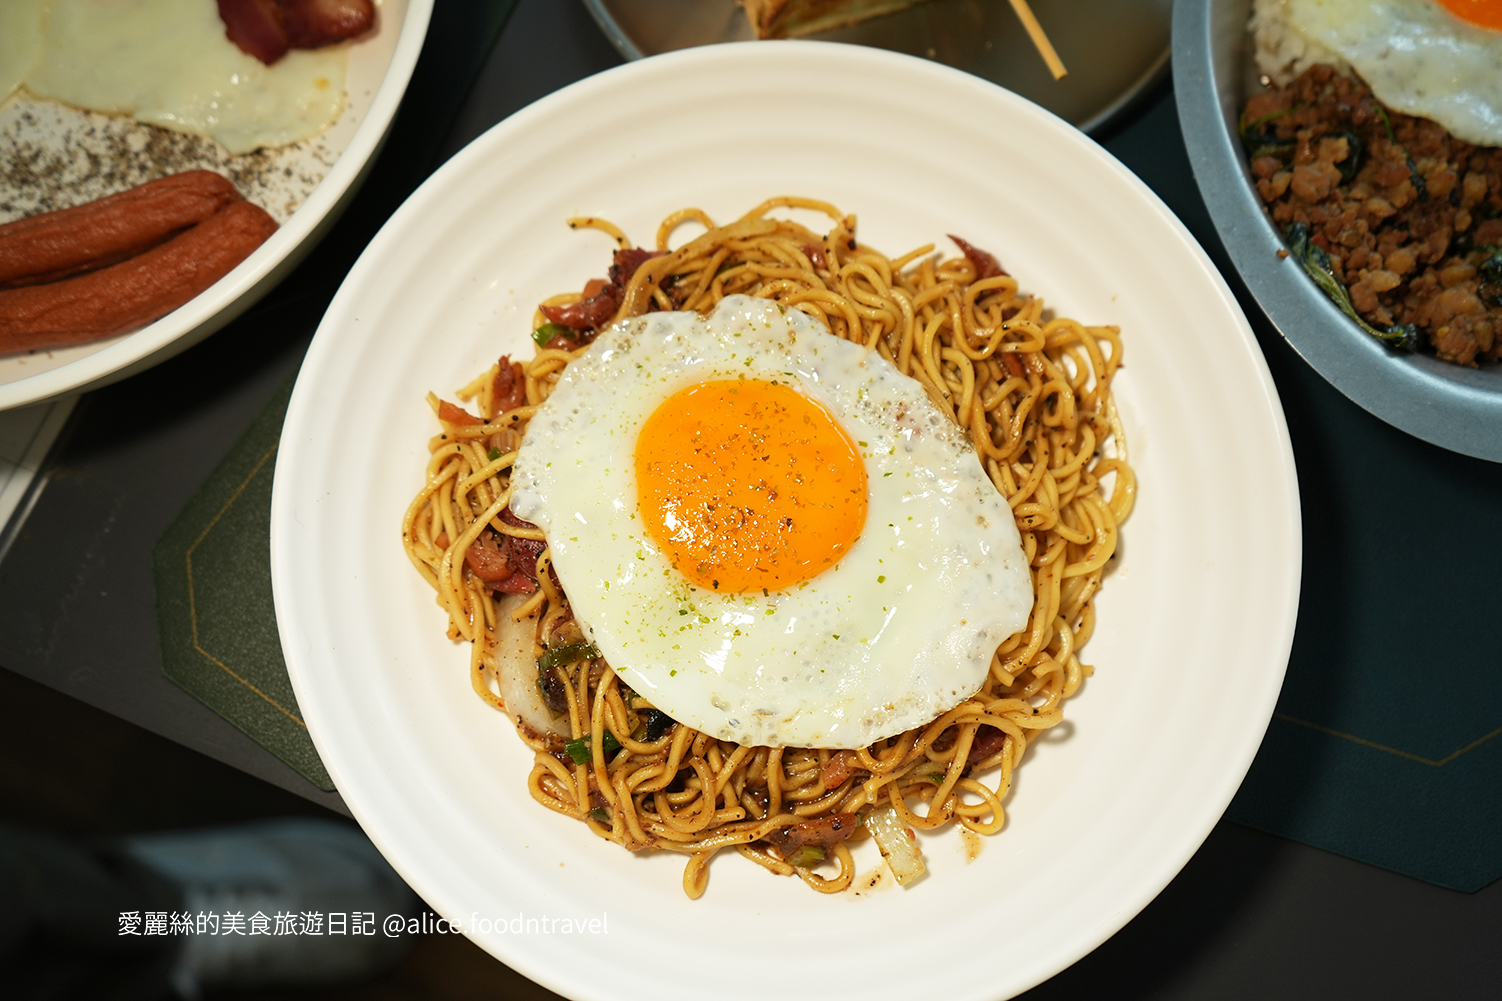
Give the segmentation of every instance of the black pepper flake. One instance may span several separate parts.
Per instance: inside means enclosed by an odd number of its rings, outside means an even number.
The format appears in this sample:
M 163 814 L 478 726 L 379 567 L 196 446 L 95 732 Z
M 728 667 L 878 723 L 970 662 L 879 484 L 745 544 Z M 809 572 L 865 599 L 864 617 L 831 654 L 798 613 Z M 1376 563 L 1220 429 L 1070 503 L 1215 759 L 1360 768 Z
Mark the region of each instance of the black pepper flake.
M 44 100 L 15 97 L 14 113 L 0 132 L 0 146 L 7 151 L 0 159 L 0 222 L 78 205 L 165 176 L 193 169 L 212 169 L 230 180 L 246 199 L 264 208 L 280 221 L 285 221 L 327 173 L 339 154 L 319 137 L 293 146 L 233 155 L 212 139 L 178 132 L 119 116 L 83 111 Z

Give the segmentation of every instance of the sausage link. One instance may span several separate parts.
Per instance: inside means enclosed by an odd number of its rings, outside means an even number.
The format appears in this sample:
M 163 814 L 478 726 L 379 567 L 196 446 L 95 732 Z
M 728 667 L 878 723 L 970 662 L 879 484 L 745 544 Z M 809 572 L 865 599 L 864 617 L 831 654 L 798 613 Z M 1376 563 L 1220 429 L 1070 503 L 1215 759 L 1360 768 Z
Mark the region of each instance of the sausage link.
M 142 326 L 185 304 L 234 268 L 274 232 L 278 225 L 265 211 L 249 202 L 237 201 L 227 204 L 204 221 L 151 250 L 104 269 L 52 283 L 0 291 L 0 353 L 77 344 Z
M 166 177 L 75 207 L 28 217 L 0 226 L 0 289 L 52 281 L 83 271 L 104 267 L 133 256 L 210 217 L 223 206 L 241 198 L 233 183 L 211 170 L 194 170 Z

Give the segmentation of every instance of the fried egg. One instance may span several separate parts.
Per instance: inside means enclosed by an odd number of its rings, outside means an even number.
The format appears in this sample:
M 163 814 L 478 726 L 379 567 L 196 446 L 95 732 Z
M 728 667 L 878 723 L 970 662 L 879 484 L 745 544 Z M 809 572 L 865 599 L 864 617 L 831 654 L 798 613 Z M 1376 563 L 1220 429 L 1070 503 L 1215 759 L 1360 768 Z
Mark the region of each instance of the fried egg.
M 48 0 L 4 0 L 0 5 L 0 104 L 18 87 L 39 61 L 42 49 L 42 16 Z
M 553 565 L 580 626 L 621 678 L 671 717 L 714 736 L 751 745 L 857 748 L 930 721 L 979 690 L 998 644 L 1025 625 L 1033 600 L 1030 574 L 1010 508 L 987 477 L 963 431 L 930 402 L 921 386 L 874 352 L 831 335 L 812 317 L 765 300 L 732 295 L 707 318 L 691 313 L 651 313 L 609 329 L 563 371 L 556 389 L 531 420 L 513 470 L 511 511 L 544 529 Z
M 41 46 L 31 57 L 18 54 L 15 65 L 26 63 L 24 86 L 35 95 L 94 111 L 130 115 L 139 120 L 174 130 L 212 137 L 234 154 L 299 142 L 319 135 L 338 118 L 344 103 L 347 49 L 344 45 L 310 51 L 294 50 L 269 67 L 230 43 L 213 0 L 51 0 L 50 5 L 26 0 L 5 16 L 0 29 L 34 30 L 35 21 L 23 23 L 26 10 L 41 18 L 40 41 L 26 43 L 27 51 Z
M 1316 62 L 1344 63 L 1359 73 L 1382 103 L 1405 113 L 1435 120 L 1459 138 L 1482 145 L 1502 145 L 1502 0 L 1258 0 L 1252 27 L 1257 35 L 1259 67 L 1281 84 Z M 1298 34 L 1289 39 L 1275 25 L 1281 21 Z M 1290 75 L 1283 64 L 1289 54 L 1297 58 Z

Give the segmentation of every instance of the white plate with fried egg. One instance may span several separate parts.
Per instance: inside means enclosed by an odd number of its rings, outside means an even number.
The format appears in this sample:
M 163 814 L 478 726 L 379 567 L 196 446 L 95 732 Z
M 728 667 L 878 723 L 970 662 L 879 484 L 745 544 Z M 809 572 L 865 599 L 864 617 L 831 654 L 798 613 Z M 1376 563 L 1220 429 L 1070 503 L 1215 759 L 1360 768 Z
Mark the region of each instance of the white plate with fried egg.
M 635 62 L 565 88 L 500 123 L 441 168 L 392 218 L 352 270 L 315 336 L 290 404 L 277 463 L 272 515 L 272 581 L 287 667 L 312 737 L 345 802 L 379 848 L 430 906 L 511 967 L 568 998 L 902 998 L 993 999 L 1014 996 L 1066 967 L 1112 935 L 1167 885 L 1219 819 L 1258 748 L 1283 679 L 1299 600 L 1300 526 L 1295 467 L 1276 391 L 1243 314 L 1208 258 L 1168 209 L 1128 170 L 1066 122 L 983 80 L 924 60 L 849 45 L 773 42 L 697 48 Z M 894 885 L 870 842 L 855 848 L 863 889 L 824 897 L 732 856 L 716 861 L 702 899 L 683 895 L 681 856 L 630 854 L 536 803 L 525 788 L 533 757 L 507 720 L 471 692 L 467 649 L 445 638 L 446 617 L 402 551 L 402 514 L 421 482 L 433 420 L 425 394 L 450 395 L 503 353 L 526 354 L 535 303 L 602 273 L 614 245 L 600 234 L 569 229 L 568 217 L 603 216 L 645 243 L 666 214 L 691 204 L 726 222 L 775 194 L 822 198 L 858 215 L 862 242 L 894 255 L 958 232 L 989 251 L 1061 315 L 1121 327 L 1126 363 L 1114 386 L 1141 492 L 1101 599 L 1088 657 L 1096 668 L 1061 726 L 1033 745 L 1007 799 L 1007 828 L 977 845 L 954 830 L 923 839 L 928 876 L 908 888 Z
M 375 27 L 363 36 L 325 49 L 292 52 L 266 67 L 228 41 L 213 0 L 16 0 L 0 9 L 0 152 L 6 173 L 0 201 L 0 223 L 82 203 L 179 171 L 206 167 L 231 179 L 246 199 L 264 208 L 279 224 L 279 230 L 222 279 L 180 308 L 137 330 L 75 346 L 0 355 L 0 409 L 22 406 L 113 382 L 171 357 L 224 326 L 276 285 L 317 241 L 358 188 L 396 113 L 425 38 L 433 0 L 379 0 Z

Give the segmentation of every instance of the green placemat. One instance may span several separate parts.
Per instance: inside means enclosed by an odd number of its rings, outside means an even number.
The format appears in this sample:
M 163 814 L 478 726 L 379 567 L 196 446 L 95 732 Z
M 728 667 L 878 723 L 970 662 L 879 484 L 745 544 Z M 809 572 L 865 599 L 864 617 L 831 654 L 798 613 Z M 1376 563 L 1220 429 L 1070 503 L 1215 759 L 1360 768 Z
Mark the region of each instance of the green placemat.
M 269 520 L 275 452 L 292 386 L 290 377 L 185 507 L 152 551 L 164 674 L 326 792 L 335 789 L 312 744 L 288 679 L 275 623 L 269 564 Z M 319 248 L 257 312 L 263 316 L 276 302 L 330 294 L 373 231 L 431 171 L 458 110 L 515 6 L 515 0 L 446 0 L 435 7 L 421 56 L 381 157 L 349 212 Z
M 1466 580 L 1474 549 L 1437 551 L 1424 545 L 1427 524 L 1407 517 L 1410 506 L 1354 504 L 1344 511 L 1305 505 L 1306 572 L 1299 630 L 1279 706 L 1262 747 L 1227 816 L 1239 822 L 1452 889 L 1476 890 L 1502 876 L 1502 632 L 1491 627 L 1495 597 L 1477 588 L 1458 594 L 1423 587 L 1423 581 Z M 269 571 L 269 512 L 275 450 L 292 384 L 289 379 L 160 540 L 154 553 L 164 670 L 168 676 L 322 788 L 332 789 L 300 718 L 276 635 Z M 1443 496 L 1453 516 L 1480 520 L 1502 495 L 1502 465 L 1455 461 L 1453 480 L 1422 480 L 1422 488 Z M 1378 467 L 1353 456 L 1331 459 L 1325 473 L 1348 486 L 1323 496 L 1360 498 L 1427 447 L 1394 431 L 1387 465 Z M 1388 593 L 1394 579 L 1415 582 L 1399 602 Z
M 322 790 L 335 789 L 314 748 L 288 678 L 275 621 L 270 572 L 269 533 L 273 472 L 280 431 L 293 384 L 289 377 L 240 440 L 224 458 L 153 548 L 153 564 L 163 669 L 166 676 L 284 761 Z
M 1453 889 L 1473 892 L 1502 876 L 1502 618 L 1495 579 L 1502 562 L 1502 465 L 1440 451 L 1379 422 L 1324 385 L 1314 372 L 1281 350 L 1292 362 L 1279 376 L 1295 446 L 1303 502 L 1304 568 L 1298 626 L 1284 686 L 1268 734 L 1227 816 L 1235 821 Z
M 1433 642 L 1446 617 L 1430 599 L 1472 624 L 1494 622 L 1493 597 L 1478 590 L 1460 595 L 1412 591 L 1401 603 L 1385 600 L 1392 580 L 1466 579 L 1467 552 L 1437 555 L 1421 544 L 1427 527 L 1406 517 L 1402 506 L 1360 504 L 1343 511 L 1306 510 L 1306 575 L 1299 630 L 1279 706 L 1258 756 L 1228 815 L 1233 820 L 1449 888 L 1472 892 L 1502 875 L 1502 639 L 1496 630 L 1451 628 L 1449 646 Z M 269 519 L 273 457 L 292 384 L 286 383 L 158 543 L 154 554 L 164 663 L 166 674 L 322 788 L 332 788 L 300 719 L 277 639 L 269 573 Z M 1424 488 L 1444 495 L 1456 517 L 1479 518 L 1502 496 L 1502 466 L 1466 462 L 1449 483 L 1429 478 Z M 1361 497 L 1368 482 L 1405 465 L 1403 452 L 1425 447 L 1395 432 L 1387 467 L 1371 467 L 1352 456 L 1334 463 L 1346 497 Z M 1327 519 L 1339 520 L 1346 528 L 1330 532 Z

